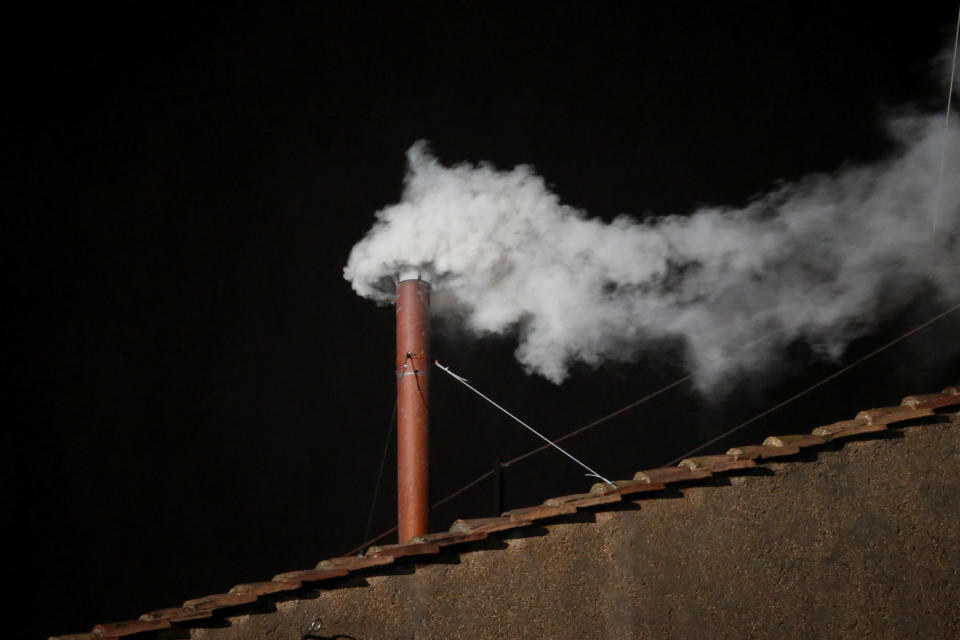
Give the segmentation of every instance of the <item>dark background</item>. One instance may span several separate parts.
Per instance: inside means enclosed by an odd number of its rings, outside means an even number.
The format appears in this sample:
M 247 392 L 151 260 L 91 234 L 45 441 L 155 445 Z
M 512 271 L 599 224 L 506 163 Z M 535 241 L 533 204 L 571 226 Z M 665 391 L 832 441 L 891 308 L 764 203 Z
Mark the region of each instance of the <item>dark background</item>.
M 475 3 L 410 4 L 393 9 L 333 8 L 319 2 L 281 11 L 252 3 L 225 9 L 136 4 L 11 12 L 6 18 L 3 144 L 13 168 L 3 173 L 7 226 L 5 331 L 10 345 L 3 490 L 13 599 L 4 625 L 8 635 L 30 637 L 87 630 L 97 622 L 120 620 L 342 554 L 362 543 L 393 403 L 393 311 L 357 298 L 340 274 L 350 248 L 368 230 L 374 211 L 400 198 L 406 147 L 424 137 L 444 162 L 488 160 L 503 168 L 532 163 L 565 201 L 601 217 L 685 213 L 702 204 L 739 204 L 784 180 L 879 157 L 889 149 L 882 122 L 901 108 L 941 112 L 946 96 L 930 60 L 952 40 L 957 8 L 953 1 L 827 6 L 804 3 L 635 3 L 631 5 L 561 2 L 539 8 Z M 636 469 L 660 465 L 838 369 L 797 343 L 774 373 L 737 383 L 730 396 L 699 398 L 686 384 L 565 444 L 604 475 L 628 478 Z M 543 431 L 557 437 L 684 375 L 678 352 L 650 352 L 637 364 L 578 370 L 561 388 L 525 374 L 512 358 L 512 339 L 476 340 L 439 335 L 434 354 Z M 852 416 L 857 410 L 958 383 L 960 319 L 952 315 L 707 452 Z M 437 371 L 433 378 L 432 497 L 438 499 L 539 442 Z M 562 455 L 544 451 L 506 470 L 507 509 L 586 489 L 590 481 Z M 920 290 L 908 310 L 880 322 L 876 334 L 850 344 L 846 364 L 945 308 Z M 433 530 L 445 529 L 456 517 L 491 515 L 493 489 L 487 480 L 433 512 Z M 394 467 L 389 456 L 371 533 L 394 525 Z

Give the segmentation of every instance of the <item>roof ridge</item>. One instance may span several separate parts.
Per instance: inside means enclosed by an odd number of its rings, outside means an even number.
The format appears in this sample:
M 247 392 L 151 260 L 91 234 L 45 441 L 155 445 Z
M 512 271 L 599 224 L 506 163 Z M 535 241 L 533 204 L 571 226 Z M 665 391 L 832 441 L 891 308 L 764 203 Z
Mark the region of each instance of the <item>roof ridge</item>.
M 631 479 L 615 481 L 613 487 L 603 483 L 594 484 L 589 492 L 549 498 L 539 505 L 510 510 L 498 516 L 455 521 L 447 531 L 418 536 L 404 543 L 372 546 L 360 555 L 330 558 L 320 561 L 315 568 L 281 573 L 266 581 L 238 584 L 227 592 L 188 600 L 181 606 L 147 612 L 137 619 L 96 625 L 91 632 L 51 636 L 48 640 L 116 640 L 139 634 L 154 633 L 173 627 L 189 627 L 192 621 L 210 619 L 222 611 L 255 603 L 259 598 L 281 593 L 290 593 L 321 582 L 333 587 L 351 574 L 394 565 L 398 559 L 422 557 L 437 554 L 446 547 L 476 543 L 494 533 L 531 526 L 535 523 L 575 514 L 578 510 L 597 507 L 622 501 L 624 496 L 653 498 L 669 484 L 693 485 L 716 474 L 734 472 L 759 466 L 771 458 L 790 458 L 805 448 L 818 447 L 835 440 L 887 430 L 889 425 L 935 414 L 935 410 L 960 404 L 960 387 L 950 386 L 939 393 L 906 396 L 898 406 L 876 408 L 860 411 L 854 418 L 816 427 L 810 433 L 770 436 L 760 445 L 732 447 L 724 454 L 686 458 L 676 466 L 637 471 Z

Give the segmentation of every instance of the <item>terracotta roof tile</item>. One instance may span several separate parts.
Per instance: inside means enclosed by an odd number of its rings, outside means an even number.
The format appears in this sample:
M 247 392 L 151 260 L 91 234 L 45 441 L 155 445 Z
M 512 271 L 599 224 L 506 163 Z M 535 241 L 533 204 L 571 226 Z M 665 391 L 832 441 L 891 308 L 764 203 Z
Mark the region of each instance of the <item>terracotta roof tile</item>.
M 315 582 L 342 577 L 348 575 L 349 571 L 343 568 L 330 568 L 299 570 L 291 571 L 279 574 L 273 577 L 272 581 L 283 583 Z
M 731 448 L 727 452 L 728 455 L 740 460 L 752 460 L 763 459 L 793 455 L 799 452 L 800 448 L 795 445 L 790 445 L 778 447 L 766 445 L 751 445 Z
M 818 427 L 811 432 L 814 435 L 823 437 L 829 439 L 846 437 L 861 434 L 886 430 L 886 425 L 873 423 L 865 417 L 859 417 L 852 420 L 842 421 Z
M 914 395 L 903 398 L 901 404 L 905 406 L 920 408 L 934 409 L 957 404 L 960 404 L 960 395 L 954 394 L 945 393 Z
M 93 633 L 95 637 L 106 638 L 104 637 L 117 638 L 127 636 L 143 632 L 152 631 L 163 629 L 170 627 L 170 620 L 162 619 L 152 621 L 134 620 L 100 624 L 96 625 L 93 629 Z
M 316 569 L 343 569 L 351 572 L 372 567 L 385 565 L 393 562 L 393 556 L 384 554 L 370 557 L 362 556 L 345 556 L 328 559 L 322 561 L 317 564 Z
M 141 615 L 139 619 L 143 621 L 152 621 L 165 619 L 172 623 L 189 621 L 213 617 L 213 610 L 209 610 L 195 611 L 186 609 L 182 607 L 169 608 L 153 611 Z
M 918 408 L 902 406 L 876 408 L 859 412 L 856 417 L 859 419 L 866 419 L 870 424 L 879 425 L 884 425 L 916 418 L 928 416 L 932 414 L 932 409 L 926 408 Z
M 226 593 L 222 594 L 215 594 L 192 599 L 184 602 L 183 607 L 188 610 L 198 611 L 201 610 L 213 610 L 231 607 L 254 602 L 257 598 L 256 594 L 246 593 Z
M 517 521 L 524 521 L 531 522 L 555 517 L 561 515 L 571 514 L 577 512 L 577 507 L 570 504 L 562 504 L 558 505 L 541 505 L 511 510 L 500 515 L 503 517 L 508 517 L 512 520 Z
M 621 480 L 615 481 L 612 487 L 606 483 L 596 483 L 591 487 L 590 494 L 596 496 L 604 496 L 616 494 L 621 496 L 644 492 L 663 490 L 666 486 L 662 483 L 650 482 L 631 479 L 632 480 Z
M 460 519 L 454 522 L 450 529 L 450 533 L 469 534 L 476 532 L 481 532 L 490 533 L 498 531 L 502 531 L 524 526 L 529 525 L 529 521 L 514 520 L 509 517 L 487 517 L 489 518 L 467 519 Z
M 646 483 L 661 483 L 666 484 L 687 481 L 709 477 L 712 473 L 709 470 L 703 469 L 694 470 L 687 467 L 681 467 L 676 466 L 651 469 L 636 472 L 633 478 L 636 481 Z
M 302 585 L 300 580 L 286 581 L 278 581 L 272 580 L 253 583 L 238 584 L 231 588 L 228 593 L 233 594 L 250 594 L 257 597 L 274 593 L 293 590 L 298 588 Z
M 588 507 L 617 502 L 621 501 L 621 496 L 617 494 L 605 495 L 593 495 L 589 493 L 582 493 L 551 498 L 545 501 L 543 505 L 550 506 L 570 505 L 579 509 Z
M 442 547 L 469 543 L 483 540 L 488 537 L 488 533 L 484 531 L 478 531 L 467 534 L 453 533 L 449 532 L 444 532 L 430 533 L 415 537 L 411 539 L 410 543 L 420 543 L 427 542 L 434 543 Z
M 371 546 L 364 554 L 364 558 L 377 558 L 386 557 L 391 559 L 410 556 L 428 555 L 438 553 L 440 548 L 438 544 L 426 542 L 421 543 L 392 544 Z
M 750 458 L 739 459 L 729 455 L 712 455 L 688 458 L 681 461 L 678 466 L 694 470 L 707 470 L 713 473 L 752 467 L 756 466 L 755 462 Z
M 803 448 L 822 445 L 829 439 L 821 435 L 805 434 L 796 434 L 794 435 L 770 436 L 764 440 L 763 445 L 767 446 L 778 447 L 794 446 Z

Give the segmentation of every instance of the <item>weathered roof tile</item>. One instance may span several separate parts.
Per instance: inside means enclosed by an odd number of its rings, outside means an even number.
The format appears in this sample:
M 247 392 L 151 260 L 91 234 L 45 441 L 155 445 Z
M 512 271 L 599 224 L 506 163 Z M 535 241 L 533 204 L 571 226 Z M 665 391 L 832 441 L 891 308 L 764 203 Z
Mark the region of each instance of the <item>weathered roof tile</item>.
M 189 610 L 182 607 L 174 607 L 149 612 L 141 615 L 139 619 L 143 621 L 153 621 L 165 619 L 172 623 L 183 622 L 212 617 L 213 611 L 209 609 L 198 611 Z
M 901 404 L 909 407 L 934 409 L 955 404 L 960 404 L 960 396 L 946 393 L 938 393 L 934 394 L 912 395 L 904 397 Z
M 300 581 L 296 580 L 292 581 L 276 581 L 273 580 L 250 583 L 238 584 L 231 588 L 228 593 L 233 594 L 251 594 L 257 597 L 274 593 L 293 590 L 301 586 Z
M 144 632 L 164 629 L 170 627 L 170 620 L 162 619 L 151 621 L 146 621 L 138 619 L 118 622 L 99 624 L 93 628 L 93 636 L 102 638 L 106 637 L 117 638 Z
M 272 581 L 283 583 L 310 582 L 316 582 L 341 577 L 348 575 L 349 571 L 343 568 L 329 568 L 319 569 L 316 568 L 312 569 L 291 571 L 279 574 L 273 577 Z
M 189 610 L 215 610 L 254 602 L 257 598 L 256 594 L 248 593 L 227 593 L 223 594 L 215 594 L 185 601 L 182 606 Z
M 540 505 L 507 511 L 501 514 L 502 517 L 508 517 L 512 520 L 527 521 L 531 522 L 539 520 L 547 519 L 561 515 L 571 514 L 577 512 L 577 507 L 569 504 L 561 505 Z
M 809 434 L 793 434 L 795 435 L 772 436 L 766 438 L 762 444 L 766 446 L 779 447 L 794 446 L 804 448 L 802 447 L 818 446 L 824 444 L 829 439 L 824 436 Z
M 316 569 L 320 570 L 335 569 L 343 569 L 351 572 L 372 567 L 385 565 L 393 562 L 393 556 L 389 555 L 377 555 L 375 556 L 345 556 L 332 558 L 323 560 L 316 565 Z
M 529 525 L 530 521 L 514 520 L 509 517 L 491 517 L 487 518 L 467 519 L 460 519 L 454 522 L 450 528 L 450 533 L 469 534 L 480 531 L 489 533 L 506 530 Z
M 582 493 L 550 498 L 545 501 L 543 505 L 550 506 L 570 505 L 579 508 L 583 508 L 621 501 L 621 496 L 617 494 L 603 495 L 593 495 L 589 493 Z
M 749 445 L 747 446 L 735 447 L 728 450 L 726 454 L 740 460 L 752 460 L 786 456 L 793 455 L 799 452 L 800 448 L 796 445 L 792 445 L 777 447 L 766 445 Z
M 477 531 L 467 534 L 452 533 L 448 531 L 444 532 L 430 533 L 418 536 L 411 539 L 410 543 L 433 543 L 442 547 L 467 543 L 482 540 L 488 537 L 487 531 Z
M 925 408 L 916 408 L 901 405 L 901 406 L 877 408 L 867 410 L 859 412 L 856 417 L 859 419 L 866 419 L 870 424 L 879 425 L 884 425 L 931 415 L 933 409 Z
M 710 455 L 697 457 L 687 458 L 681 461 L 678 466 L 696 470 L 707 470 L 713 473 L 753 467 L 757 464 L 751 459 L 738 459 L 729 455 Z
M 421 543 L 391 544 L 371 546 L 364 554 L 364 558 L 377 558 L 382 557 L 397 558 L 410 556 L 427 555 L 438 553 L 440 548 L 438 544 L 425 542 Z
M 688 481 L 708 477 L 713 474 L 708 470 L 702 469 L 693 470 L 687 467 L 681 467 L 675 466 L 652 469 L 649 469 L 636 472 L 633 478 L 636 481 L 646 483 L 662 483 L 667 484 L 671 483 Z
M 885 424 L 875 424 L 865 417 L 859 417 L 852 420 L 842 421 L 818 427 L 811 431 L 813 435 L 820 436 L 829 439 L 846 437 L 861 434 L 886 430 Z
M 589 493 L 596 496 L 603 496 L 615 494 L 623 496 L 642 492 L 657 491 L 665 488 L 664 483 L 648 482 L 641 480 L 619 480 L 614 482 L 614 487 L 602 482 L 593 484 Z

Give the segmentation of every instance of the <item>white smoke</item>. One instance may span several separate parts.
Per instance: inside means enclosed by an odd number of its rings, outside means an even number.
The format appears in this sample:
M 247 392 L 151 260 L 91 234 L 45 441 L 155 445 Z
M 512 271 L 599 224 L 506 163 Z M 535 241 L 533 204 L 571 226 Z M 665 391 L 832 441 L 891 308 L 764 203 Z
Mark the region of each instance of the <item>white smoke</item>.
M 645 345 L 656 340 L 680 338 L 700 389 L 711 388 L 734 371 L 758 370 L 792 341 L 802 338 L 827 356 L 839 355 L 848 341 L 869 331 L 880 318 L 909 302 L 929 276 L 941 294 L 952 300 L 960 296 L 956 272 L 929 269 L 933 263 L 958 265 L 956 237 L 960 215 L 960 133 L 944 131 L 942 117 L 902 118 L 890 126 L 899 151 L 886 160 L 784 185 L 739 209 L 715 207 L 642 221 L 624 215 L 607 224 L 563 203 L 529 165 L 502 172 L 487 164 L 442 166 L 421 141 L 408 150 L 408 168 L 402 200 L 377 212 L 374 227 L 352 250 L 343 274 L 359 294 L 381 303 L 393 302 L 396 275 L 416 270 L 434 285 L 435 313 L 454 314 L 475 335 L 516 333 L 518 361 L 528 370 L 560 384 L 574 361 L 596 366 L 607 360 L 628 360 L 640 356 Z M 940 157 L 945 148 L 946 161 L 936 238 L 931 232 Z

